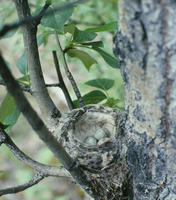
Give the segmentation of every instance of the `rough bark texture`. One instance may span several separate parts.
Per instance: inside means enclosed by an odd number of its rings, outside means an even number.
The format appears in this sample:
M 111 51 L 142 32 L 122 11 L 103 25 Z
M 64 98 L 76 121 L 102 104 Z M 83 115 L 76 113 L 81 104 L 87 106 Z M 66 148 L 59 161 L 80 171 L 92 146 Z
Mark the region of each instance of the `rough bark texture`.
M 115 53 L 118 59 L 125 85 L 125 106 L 127 117 L 125 127 L 127 151 L 127 160 L 133 179 L 132 184 L 135 200 L 153 200 L 157 199 L 164 200 L 172 200 L 176 199 L 176 112 L 176 58 L 175 54 L 176 50 L 176 19 L 175 15 L 176 5 L 176 1 L 172 0 L 119 0 L 119 29 L 115 38 Z

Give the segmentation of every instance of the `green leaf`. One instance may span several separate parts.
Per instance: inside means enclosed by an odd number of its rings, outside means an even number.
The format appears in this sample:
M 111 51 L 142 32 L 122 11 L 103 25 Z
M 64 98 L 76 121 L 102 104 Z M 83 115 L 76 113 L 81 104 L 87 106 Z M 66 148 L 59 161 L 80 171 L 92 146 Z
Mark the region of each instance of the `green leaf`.
M 71 34 L 73 37 L 75 29 L 75 25 L 73 24 L 68 24 L 64 26 L 64 32 L 67 33 L 67 32 Z
M 17 67 L 22 74 L 26 75 L 28 71 L 27 62 L 26 54 L 24 52 L 21 57 L 20 57 L 16 63 Z
M 98 62 L 87 53 L 83 51 L 75 49 L 71 49 L 67 51 L 68 55 L 71 57 L 75 57 L 81 60 L 87 69 L 88 71 L 92 65 Z
M 97 41 L 93 42 L 90 42 L 80 43 L 81 45 L 95 47 L 103 47 L 104 46 L 102 41 Z
M 117 103 L 121 102 L 120 101 L 119 99 L 109 98 L 108 98 L 106 102 L 104 103 L 106 104 L 102 104 L 105 106 L 114 108 L 118 108 Z
M 65 25 L 64 28 L 64 32 L 67 33 L 67 32 L 71 34 L 73 37 L 72 42 L 75 43 L 73 42 L 79 43 L 87 41 L 90 41 L 94 39 L 97 35 L 96 33 L 93 33 L 79 30 L 74 24 L 67 24 L 69 25 Z
M 54 13 L 52 7 L 50 7 L 49 6 L 48 11 L 51 11 L 49 12 L 53 13 L 47 16 L 42 17 L 41 24 L 42 25 L 45 27 L 49 27 L 55 29 L 59 28 L 57 26 L 57 25 Z
M 74 8 L 73 7 L 71 8 L 63 10 L 65 11 L 60 11 L 55 13 L 56 22 L 58 27 L 58 31 L 64 32 L 64 25 L 66 21 L 70 18 L 73 12 Z
M 115 58 L 100 48 L 96 47 L 91 47 L 98 52 L 103 58 L 107 64 L 108 64 L 113 68 L 118 68 L 118 64 L 116 58 Z
M 99 88 L 103 90 L 108 90 L 113 87 L 115 81 L 111 79 L 101 78 L 103 79 L 97 79 L 91 80 L 85 83 L 85 84 L 95 87 Z
M 17 110 L 17 106 L 12 113 L 5 119 L 4 123 L 9 125 L 7 129 L 6 127 L 6 131 L 9 132 L 16 123 L 19 117 L 20 113 L 18 109 Z
M 106 95 L 102 92 L 98 90 L 93 90 L 95 91 L 92 91 L 88 93 L 83 96 L 83 100 L 85 104 L 85 105 L 92 104 L 96 104 L 107 98 Z M 76 101 L 73 101 L 73 103 L 75 107 L 76 108 L 80 107 L 79 106 L 78 100 L 74 100 Z
M 37 42 L 38 48 L 44 41 L 44 35 L 42 34 L 38 35 L 37 36 Z
M 115 22 L 111 22 L 107 24 L 92 28 L 89 28 L 84 31 L 91 32 L 99 32 L 112 31 L 116 31 L 117 29 L 117 21 L 113 21 Z
M 48 16 L 44 16 L 41 21 L 41 24 L 46 27 L 49 27 L 55 29 L 59 31 L 59 33 L 63 33 L 64 29 L 63 30 L 64 24 L 68 19 L 69 19 L 73 12 L 73 8 L 66 9 L 62 11 L 57 12 L 53 12 L 52 10 L 54 9 L 51 7 L 47 9 L 50 10 L 51 10 L 52 13 L 52 14 Z M 54 8 L 54 5 L 53 6 Z
M 17 108 L 13 98 L 8 92 L 0 106 L 0 123 L 1 121 L 4 125 L 8 125 L 8 128 L 7 126 L 6 131 L 10 131 L 13 126 L 17 121 L 20 114 L 19 110 Z
M 48 42 L 49 36 L 49 35 L 53 35 L 54 34 L 54 30 L 47 30 L 47 32 L 45 31 L 42 32 L 42 34 L 37 35 L 37 42 L 38 48 L 42 43 L 45 47 Z
M 75 28 L 73 38 L 73 42 L 79 42 L 90 41 L 94 39 L 97 35 L 96 33 L 93 33 L 79 30 L 76 26 Z

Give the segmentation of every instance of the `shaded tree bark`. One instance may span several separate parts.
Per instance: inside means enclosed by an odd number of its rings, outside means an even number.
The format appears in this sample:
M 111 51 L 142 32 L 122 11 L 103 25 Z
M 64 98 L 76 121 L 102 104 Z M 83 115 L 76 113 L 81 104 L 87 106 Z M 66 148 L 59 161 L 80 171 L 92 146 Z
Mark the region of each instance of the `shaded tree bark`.
M 119 29 L 115 38 L 115 53 L 118 59 L 125 85 L 125 108 L 127 116 L 125 127 L 126 140 L 124 145 L 127 146 L 126 156 L 127 160 L 127 164 L 130 169 L 132 177 L 132 186 L 135 200 L 163 199 L 167 200 L 176 199 L 176 163 L 175 159 L 176 155 L 176 76 L 176 61 L 175 57 L 176 45 L 176 20 L 175 16 L 176 4 L 174 0 L 159 0 L 155 1 L 143 0 L 119 0 Z

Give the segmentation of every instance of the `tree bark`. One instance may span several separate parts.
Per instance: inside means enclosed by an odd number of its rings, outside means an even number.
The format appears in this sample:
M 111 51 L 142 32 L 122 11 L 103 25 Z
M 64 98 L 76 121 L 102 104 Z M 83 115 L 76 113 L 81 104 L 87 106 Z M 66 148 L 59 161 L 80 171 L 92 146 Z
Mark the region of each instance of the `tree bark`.
M 175 14 L 176 6 L 176 2 L 172 0 L 158 0 L 154 1 L 146 0 L 119 0 L 119 28 L 114 40 L 115 46 L 115 53 L 117 57 L 121 71 L 125 84 L 125 108 L 127 116 L 125 127 L 126 140 L 124 144 L 127 148 L 126 154 L 127 162 L 132 177 L 133 199 L 138 200 L 152 200 L 156 199 L 165 200 L 172 200 L 176 199 L 176 124 L 176 59 L 175 55 L 176 47 L 176 19 Z

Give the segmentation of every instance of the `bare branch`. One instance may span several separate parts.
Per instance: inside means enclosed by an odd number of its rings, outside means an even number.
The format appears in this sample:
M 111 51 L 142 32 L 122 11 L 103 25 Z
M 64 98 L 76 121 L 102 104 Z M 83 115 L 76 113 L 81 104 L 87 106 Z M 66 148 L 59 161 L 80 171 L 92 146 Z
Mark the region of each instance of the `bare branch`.
M 11 187 L 4 189 L 0 189 L 0 196 L 2 196 L 8 194 L 12 194 L 17 193 L 23 191 L 28 188 L 32 186 L 37 184 L 47 176 L 42 175 L 44 174 L 38 173 L 33 177 L 33 178 L 26 183 L 24 184 L 13 187 Z
M 25 86 L 19 83 L 19 85 L 22 91 L 30 93 L 32 96 L 33 92 L 30 86 Z M 46 87 L 60 87 L 61 89 L 60 83 L 54 83 L 50 84 L 45 84 Z M 0 79 L 0 85 L 6 86 L 3 80 Z
M 58 36 L 56 29 L 55 32 L 55 37 L 57 42 L 58 48 L 62 58 L 64 68 L 67 76 L 70 81 L 76 96 L 80 105 L 80 107 L 81 107 L 85 106 L 81 95 L 76 83 L 74 79 L 74 78 L 69 70 L 65 57 L 65 55 L 62 49 Z
M 32 168 L 33 169 L 37 171 L 42 173 L 44 175 L 49 176 L 66 177 L 71 177 L 71 176 L 67 170 L 64 167 L 60 166 L 59 167 L 55 166 L 45 165 L 36 161 L 32 159 L 19 149 L 16 145 L 12 140 L 2 128 L 0 128 L 0 138 L 3 138 L 2 143 L 4 143 L 14 155 L 15 156 L 21 161 Z
M 56 51 L 51 52 L 53 53 L 53 55 L 55 66 L 57 72 L 58 80 L 59 78 L 60 87 L 62 90 L 64 94 L 68 105 L 70 109 L 70 110 L 74 109 L 74 106 L 68 91 L 63 80 L 62 75 L 60 69 L 60 67 L 56 52 Z
M 63 147 L 52 134 L 47 128 L 43 122 L 27 100 L 20 88 L 18 82 L 16 82 L 8 68 L 3 58 L 0 53 L 0 73 L 6 85 L 9 92 L 14 98 L 15 102 L 19 109 L 23 114 L 25 116 L 29 123 L 38 135 L 42 141 L 46 144 L 56 157 L 64 166 L 70 173 L 78 184 L 80 184 L 92 197 L 96 197 L 100 194 L 95 189 L 93 185 L 91 180 L 87 178 L 86 174 L 76 161 L 73 160 Z M 91 195 L 90 193 L 91 190 Z
M 21 89 L 22 90 L 31 94 L 32 96 L 32 91 L 30 87 L 25 85 L 25 86 L 19 83 L 19 85 Z M 0 85 L 6 86 L 3 80 L 0 79 Z
M 28 16 L 25 18 L 19 21 L 15 22 L 11 24 L 6 24 L 1 28 L 0 33 L 0 37 L 4 36 L 6 33 L 17 28 L 26 24 L 28 24 L 35 20 L 39 20 L 43 15 L 44 14 L 40 12 L 40 13 L 37 14 L 33 16 Z M 47 16 L 52 14 L 54 10 L 54 12 L 60 11 L 64 11 L 63 10 L 71 8 L 79 4 L 83 3 L 87 1 L 91 1 L 89 0 L 77 0 L 73 2 L 65 3 L 64 5 L 56 7 L 51 10 L 46 11 L 44 15 Z

